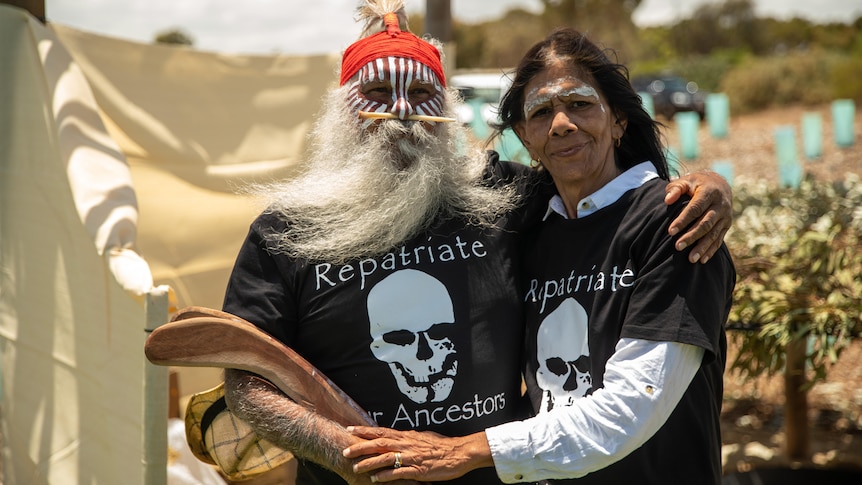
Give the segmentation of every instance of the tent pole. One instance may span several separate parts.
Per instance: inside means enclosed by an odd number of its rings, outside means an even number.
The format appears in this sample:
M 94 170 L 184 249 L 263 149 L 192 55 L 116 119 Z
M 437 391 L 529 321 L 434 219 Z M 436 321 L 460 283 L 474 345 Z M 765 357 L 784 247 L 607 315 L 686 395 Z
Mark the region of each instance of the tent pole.
M 167 367 L 156 366 L 145 360 L 144 371 L 143 436 L 143 454 L 142 458 L 144 485 L 163 485 L 167 484 L 168 428 L 168 419 L 169 371 Z M 169 287 L 162 285 L 151 290 L 146 296 L 146 324 L 145 331 L 147 335 L 159 326 L 168 321 L 169 307 Z

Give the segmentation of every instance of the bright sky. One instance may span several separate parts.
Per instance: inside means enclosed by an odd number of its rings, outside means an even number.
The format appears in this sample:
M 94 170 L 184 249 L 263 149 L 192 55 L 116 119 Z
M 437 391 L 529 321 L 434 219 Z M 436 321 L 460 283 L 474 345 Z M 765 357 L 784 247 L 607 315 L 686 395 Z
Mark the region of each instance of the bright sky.
M 148 43 L 161 31 L 180 28 L 193 38 L 197 49 L 227 53 L 260 54 L 306 54 L 338 52 L 355 40 L 359 33 L 359 25 L 353 20 L 357 0 L 242 0 L 46 0 L 46 15 L 49 21 L 108 36 Z M 818 22 L 838 21 L 849 22 L 862 15 L 862 0 L 754 0 L 757 15 L 784 19 L 799 16 Z M 510 8 L 517 7 L 535 11 L 541 7 L 540 0 L 451 0 L 452 13 L 455 18 L 468 22 L 497 18 Z M 699 5 L 713 0 L 643 0 L 635 14 L 635 22 L 642 26 L 669 23 L 689 15 Z M 412 12 L 424 11 L 426 0 L 407 0 L 408 10 Z

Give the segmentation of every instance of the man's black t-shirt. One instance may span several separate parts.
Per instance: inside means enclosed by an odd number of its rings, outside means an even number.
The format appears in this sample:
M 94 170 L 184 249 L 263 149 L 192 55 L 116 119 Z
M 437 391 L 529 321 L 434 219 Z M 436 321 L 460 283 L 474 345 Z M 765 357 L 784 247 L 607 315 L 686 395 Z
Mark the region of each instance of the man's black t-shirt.
M 303 262 L 269 250 L 264 236 L 270 231 L 284 231 L 287 223 L 273 214 L 263 214 L 255 220 L 241 249 L 226 292 L 224 310 L 248 320 L 298 352 L 362 406 L 379 425 L 402 430 L 430 430 L 449 436 L 465 435 L 524 416 L 520 400 L 520 372 L 523 332 L 523 315 L 515 277 L 519 262 L 518 236 L 528 220 L 535 220 L 530 199 L 519 209 L 501 219 L 497 228 L 480 228 L 456 219 L 447 220 L 384 254 L 342 264 Z M 490 184 L 523 177 L 525 166 L 499 162 L 492 155 Z M 300 463 L 300 483 L 342 483 L 338 477 L 314 465 Z M 455 483 L 500 483 L 493 469 L 488 468 L 469 474 Z M 521 191 L 527 194 L 530 183 L 522 180 Z

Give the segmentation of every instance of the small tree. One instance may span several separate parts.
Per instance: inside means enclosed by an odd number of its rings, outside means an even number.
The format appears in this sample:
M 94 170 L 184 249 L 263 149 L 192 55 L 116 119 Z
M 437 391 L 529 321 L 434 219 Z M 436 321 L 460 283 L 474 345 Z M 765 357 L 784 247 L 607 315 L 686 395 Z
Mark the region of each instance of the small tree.
M 726 241 L 734 257 L 738 276 L 729 324 L 749 331 L 731 333 L 739 346 L 739 354 L 730 366 L 744 376 L 755 377 L 765 372 L 769 375 L 784 371 L 786 452 L 788 459 L 806 462 L 809 458 L 807 408 L 807 393 L 813 385 L 824 379 L 829 368 L 852 339 L 861 335 L 860 311 L 862 307 L 862 251 L 859 246 L 862 229 L 862 187 L 857 176 L 850 176 L 845 181 L 831 184 L 806 178 L 798 189 L 768 187 L 764 185 L 736 187 L 734 205 L 738 211 Z
M 176 45 L 193 46 L 194 42 L 193 38 L 182 30 L 180 29 L 172 29 L 158 32 L 154 39 L 155 43 L 159 44 Z

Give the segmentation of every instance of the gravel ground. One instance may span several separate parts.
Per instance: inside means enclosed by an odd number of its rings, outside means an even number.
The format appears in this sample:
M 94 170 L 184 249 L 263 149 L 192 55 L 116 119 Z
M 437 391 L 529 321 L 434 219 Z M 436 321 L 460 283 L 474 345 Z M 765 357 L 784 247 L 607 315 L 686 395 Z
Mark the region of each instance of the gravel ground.
M 843 179 L 848 172 L 862 176 L 862 114 L 857 106 L 855 122 L 855 144 L 841 149 L 834 143 L 830 105 L 813 107 L 791 107 L 769 110 L 741 116 L 731 116 L 727 137 L 713 138 L 706 123 L 701 123 L 698 132 L 699 157 L 682 163 L 683 170 L 691 171 L 709 168 L 717 161 L 729 162 L 733 169 L 733 184 L 757 180 L 779 181 L 779 175 L 775 143 L 775 130 L 783 126 L 794 126 L 798 157 L 802 162 L 804 171 L 824 180 Z M 780 376 L 745 380 L 728 372 L 725 381 L 725 400 L 722 414 L 723 456 L 725 472 L 746 471 L 756 467 L 791 465 L 783 455 L 784 434 L 782 428 L 783 383 Z M 841 356 L 829 373 L 826 382 L 814 386 L 809 395 L 811 465 L 821 467 L 850 467 L 862 469 L 862 365 L 862 342 L 854 342 Z M 809 112 L 819 113 L 822 119 L 823 155 L 811 161 L 804 156 L 801 127 L 803 114 Z M 669 144 L 679 156 L 679 138 L 676 125 L 671 120 L 663 120 L 667 124 L 665 135 Z

